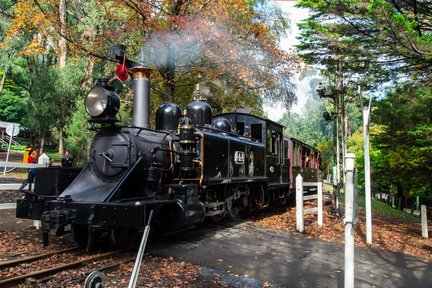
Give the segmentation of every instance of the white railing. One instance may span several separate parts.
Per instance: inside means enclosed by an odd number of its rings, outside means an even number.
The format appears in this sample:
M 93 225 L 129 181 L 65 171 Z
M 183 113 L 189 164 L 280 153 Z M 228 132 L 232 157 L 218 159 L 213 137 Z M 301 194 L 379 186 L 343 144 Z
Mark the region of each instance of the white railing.
M 303 177 L 299 174 L 296 178 L 296 227 L 299 232 L 304 232 L 304 215 L 311 213 L 318 212 L 318 225 L 321 226 L 323 225 L 322 206 L 322 190 L 323 182 L 303 182 Z M 304 209 L 304 201 L 315 200 L 313 199 L 318 199 L 318 206 L 308 209 Z M 304 196 L 303 187 L 317 187 L 317 193 L 315 194 Z
M 48 167 L 48 164 L 34 164 L 30 163 L 14 162 L 10 162 L 0 161 L 0 167 L 24 168 L 39 168 Z M 22 183 L 3 183 L 5 184 L 0 184 L 0 190 L 18 190 L 22 187 Z M 16 203 L 5 203 L 0 209 L 12 209 L 16 208 Z M 40 229 L 41 225 L 41 221 L 39 220 L 33 220 L 33 225 L 36 229 Z
M 10 145 L 9 144 L 10 139 L 11 141 L 12 146 L 13 145 L 17 146 L 21 146 L 21 144 L 17 142 L 17 141 L 13 139 L 12 140 L 9 138 L 11 137 L 7 135 L 3 135 L 3 139 L 2 137 L 3 142 L 6 142 L 6 146 Z
M 42 164 L 30 163 L 16 162 L 12 162 L 0 161 L 0 167 L 19 168 L 39 168 L 48 167 L 48 164 Z
M 13 162 L 0 161 L 0 167 L 11 168 L 41 168 L 48 167 L 48 165 L 46 164 L 35 164 L 31 163 Z M 19 190 L 22 184 L 23 183 L 4 183 L 0 184 L 0 190 Z

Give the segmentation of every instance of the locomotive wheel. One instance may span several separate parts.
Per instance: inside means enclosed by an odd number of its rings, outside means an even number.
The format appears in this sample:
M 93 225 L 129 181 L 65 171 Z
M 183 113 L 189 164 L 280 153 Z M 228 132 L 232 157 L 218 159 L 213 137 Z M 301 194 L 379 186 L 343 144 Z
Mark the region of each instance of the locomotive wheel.
M 130 228 L 124 228 L 117 227 L 113 228 L 110 228 L 109 235 L 110 244 L 111 244 L 113 248 L 123 248 L 128 246 L 132 244 L 138 240 L 139 238 L 139 234 L 137 230 L 138 229 Z
M 279 204 L 282 206 L 284 206 L 287 202 L 287 195 L 284 190 L 280 190 L 276 193 L 277 195 Z
M 102 272 L 98 271 L 94 271 L 90 273 L 85 280 L 84 287 L 85 288 L 103 288 L 105 284 L 104 275 Z
M 222 213 L 215 215 L 211 216 L 211 220 L 215 223 L 220 223 L 224 218 L 224 213 Z
M 240 209 L 237 207 L 232 207 L 232 208 L 229 212 L 229 216 L 232 218 L 236 218 L 239 214 L 240 213 Z
M 88 237 L 88 228 L 86 225 L 72 224 L 71 227 L 71 234 L 73 238 L 81 247 L 85 248 L 87 247 Z

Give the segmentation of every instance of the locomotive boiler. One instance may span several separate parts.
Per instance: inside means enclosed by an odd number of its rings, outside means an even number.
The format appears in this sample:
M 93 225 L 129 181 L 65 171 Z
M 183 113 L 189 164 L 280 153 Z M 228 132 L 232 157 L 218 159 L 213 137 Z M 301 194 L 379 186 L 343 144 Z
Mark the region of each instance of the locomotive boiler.
M 86 109 L 91 117 L 89 121 L 97 131 L 90 148 L 89 162 L 81 169 L 59 168 L 38 168 L 34 191 L 25 191 L 25 197 L 17 202 L 17 217 L 41 220 L 44 244 L 48 245 L 49 231 L 54 229 L 61 234 L 69 226 L 74 239 L 89 250 L 100 236 L 106 236 L 114 246 L 121 246 L 144 228 L 148 214 L 152 210 L 156 213 L 153 226 L 162 231 L 167 231 L 201 223 L 206 216 L 217 220 L 227 215 L 236 215 L 240 210 L 262 208 L 274 203 L 285 204 L 292 188 L 292 173 L 294 161 L 301 171 L 310 169 L 310 182 L 318 177 L 319 152 L 308 146 L 307 161 L 300 146 L 296 151 L 299 141 L 283 136 L 283 126 L 270 120 L 255 116 L 244 110 L 213 116 L 212 109 L 207 102 L 197 99 L 188 104 L 184 111 L 174 103 L 164 103 L 157 109 L 155 117 L 155 129 L 150 128 L 150 70 L 140 63 L 126 59 L 124 46 L 116 46 L 111 49 L 111 56 L 121 63 L 116 71 L 121 74 L 129 71 L 134 82 L 133 123 L 129 126 L 116 125 L 120 102 L 119 97 L 106 79 L 101 79 L 89 93 L 85 101 Z

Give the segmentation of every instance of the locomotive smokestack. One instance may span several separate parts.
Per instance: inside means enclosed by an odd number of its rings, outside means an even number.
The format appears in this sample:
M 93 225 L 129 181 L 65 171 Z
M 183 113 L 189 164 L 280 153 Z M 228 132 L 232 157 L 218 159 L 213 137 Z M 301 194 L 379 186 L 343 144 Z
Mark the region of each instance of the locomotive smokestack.
M 141 128 L 150 128 L 150 116 L 149 118 L 150 110 L 150 77 L 151 71 L 149 68 L 141 67 L 134 67 L 129 69 L 134 78 L 134 92 L 133 115 L 133 126 Z

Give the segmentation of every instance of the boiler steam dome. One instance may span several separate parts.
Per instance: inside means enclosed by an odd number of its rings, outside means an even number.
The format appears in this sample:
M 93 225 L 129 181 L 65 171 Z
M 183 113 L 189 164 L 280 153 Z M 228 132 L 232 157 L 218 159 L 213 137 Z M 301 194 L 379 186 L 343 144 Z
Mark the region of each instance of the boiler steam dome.
M 156 112 L 156 130 L 173 131 L 177 129 L 179 120 L 182 114 L 182 112 L 179 106 L 173 103 L 162 103 L 158 108 Z
M 196 100 L 189 103 L 186 108 L 188 117 L 190 118 L 193 125 L 200 126 L 210 125 L 212 123 L 213 115 L 211 106 L 206 102 L 200 100 Z

